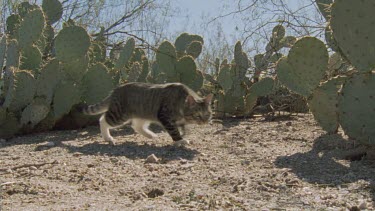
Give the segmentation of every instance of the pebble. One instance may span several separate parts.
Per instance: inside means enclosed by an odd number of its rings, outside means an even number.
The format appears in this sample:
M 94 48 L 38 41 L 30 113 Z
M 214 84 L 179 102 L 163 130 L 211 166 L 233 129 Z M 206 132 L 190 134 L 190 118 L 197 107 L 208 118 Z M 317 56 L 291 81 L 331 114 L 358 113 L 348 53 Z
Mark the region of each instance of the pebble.
M 367 208 L 368 207 L 366 202 L 362 202 L 359 206 L 358 208 L 361 210 L 366 210 Z
M 159 159 L 153 154 L 151 154 L 151 155 L 147 157 L 145 162 L 148 163 L 158 163 L 159 161 Z
M 29 169 L 32 170 L 37 170 L 37 167 L 33 166 L 30 166 Z
M 52 142 L 46 142 L 48 143 L 44 146 L 50 147 L 54 147 L 56 144 L 55 143 L 51 141 Z

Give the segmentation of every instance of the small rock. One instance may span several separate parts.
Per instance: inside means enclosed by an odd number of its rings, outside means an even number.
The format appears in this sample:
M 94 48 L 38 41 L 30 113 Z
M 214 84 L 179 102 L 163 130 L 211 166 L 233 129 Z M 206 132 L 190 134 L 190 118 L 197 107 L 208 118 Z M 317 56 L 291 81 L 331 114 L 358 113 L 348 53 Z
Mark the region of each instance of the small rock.
M 147 193 L 148 198 L 154 198 L 164 195 L 164 191 L 160 189 L 156 188 L 153 189 Z
M 286 122 L 286 126 L 292 126 L 292 122 Z
M 78 157 L 84 154 L 80 152 L 74 152 L 73 155 L 74 157 Z
M 159 161 L 159 159 L 153 154 L 151 154 L 151 155 L 147 157 L 145 162 L 148 163 L 158 163 Z
M 52 142 L 46 142 L 48 143 L 44 146 L 50 147 L 54 147 L 56 144 L 55 143 L 51 141 Z
M 37 170 L 37 167 L 33 166 L 30 166 L 29 169 L 32 170 Z
M 362 202 L 359 206 L 360 211 L 361 210 L 364 210 L 368 208 L 366 207 L 368 207 L 366 202 Z

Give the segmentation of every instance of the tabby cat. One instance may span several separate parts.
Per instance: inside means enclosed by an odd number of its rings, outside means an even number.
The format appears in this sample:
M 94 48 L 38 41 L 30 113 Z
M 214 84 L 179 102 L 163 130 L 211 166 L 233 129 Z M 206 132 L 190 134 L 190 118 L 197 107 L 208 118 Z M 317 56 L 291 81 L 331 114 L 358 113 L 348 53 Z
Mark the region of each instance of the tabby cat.
M 82 112 L 88 115 L 92 115 L 103 114 L 100 118 L 100 126 L 101 134 L 105 141 L 114 144 L 114 139 L 110 134 L 109 129 L 118 127 L 130 123 L 132 124 L 132 128 L 138 133 L 143 135 L 148 138 L 154 138 L 158 136 L 147 128 L 152 123 L 160 124 L 169 134 L 173 140 L 175 145 L 178 146 L 189 144 L 189 141 L 183 139 L 182 136 L 185 132 L 185 124 L 193 123 L 198 124 L 209 123 L 212 114 L 211 107 L 212 93 L 203 98 L 201 97 L 188 87 L 180 83 L 152 84 L 134 82 L 126 84 L 114 89 L 109 96 L 105 98 L 102 102 L 82 108 Z

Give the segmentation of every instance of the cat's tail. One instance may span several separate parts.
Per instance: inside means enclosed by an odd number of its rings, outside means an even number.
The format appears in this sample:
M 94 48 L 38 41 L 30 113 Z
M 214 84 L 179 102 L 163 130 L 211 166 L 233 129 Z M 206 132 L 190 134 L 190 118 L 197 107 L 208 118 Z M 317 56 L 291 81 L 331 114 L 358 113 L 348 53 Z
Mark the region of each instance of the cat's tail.
M 107 97 L 102 101 L 96 104 L 90 105 L 85 105 L 80 108 L 80 110 L 83 114 L 90 115 L 96 115 L 101 114 L 107 111 L 109 106 L 110 101 L 110 97 Z

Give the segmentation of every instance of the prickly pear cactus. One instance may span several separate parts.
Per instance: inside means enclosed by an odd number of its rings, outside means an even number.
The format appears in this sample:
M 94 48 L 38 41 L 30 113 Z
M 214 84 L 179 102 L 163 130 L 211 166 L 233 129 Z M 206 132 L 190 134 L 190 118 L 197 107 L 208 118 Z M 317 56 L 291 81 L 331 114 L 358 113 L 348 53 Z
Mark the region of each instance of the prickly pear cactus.
M 29 46 L 22 49 L 21 52 L 22 57 L 21 58 L 21 62 L 20 69 L 22 69 L 31 70 L 34 74 L 38 72 L 39 69 L 42 62 L 42 55 L 40 51 L 37 47 L 33 46 Z
M 2 70 L 4 65 L 6 52 L 6 36 L 2 36 L 0 39 L 0 69 Z M 0 79 L 2 79 L 3 75 L 3 71 L 0 71 Z
M 201 53 L 203 48 L 203 44 L 199 41 L 193 41 L 187 46 L 186 53 L 196 59 Z
M 83 79 L 83 100 L 88 104 L 92 104 L 100 102 L 104 98 L 109 95 L 110 91 L 114 88 L 114 83 L 109 73 L 108 74 L 108 70 L 103 64 L 99 63 L 90 67 Z
M 369 145 L 375 145 L 375 129 L 374 131 L 375 124 L 373 115 L 375 106 L 375 73 L 359 73 L 349 77 L 344 84 L 339 97 L 338 109 L 339 115 L 339 122 L 342 127 L 347 135 L 352 138 L 357 140 L 364 144 Z
M 22 111 L 20 122 L 22 126 L 28 126 L 32 128 L 36 125 L 41 121 L 46 118 L 50 110 L 50 105 L 48 101 L 45 98 L 37 97 Z
M 167 82 L 174 82 L 179 81 L 179 76 L 177 72 L 178 71 L 175 71 L 177 61 L 177 57 L 175 47 L 169 41 L 165 41 L 160 44 L 156 53 L 156 61 L 158 65 L 158 68 L 163 72 L 164 72 L 167 78 Z
M 79 103 L 81 100 L 81 92 L 77 85 L 73 82 L 68 80 L 63 80 L 57 85 L 55 91 L 53 99 L 53 105 L 54 119 L 57 120 L 64 116 L 66 114 L 68 114 L 71 109 L 74 105 Z
M 325 76 L 328 62 L 328 53 L 324 43 L 316 38 L 312 37 L 304 37 L 296 42 L 294 46 L 291 49 L 287 57 L 280 59 L 277 65 L 276 70 L 277 76 L 280 82 L 282 82 L 288 89 L 301 95 L 307 98 L 312 92 L 319 84 L 322 79 Z
M 340 47 L 341 51 L 345 56 L 359 71 L 368 72 L 375 68 L 375 52 L 374 48 L 375 44 L 375 31 L 373 30 L 375 21 L 375 17 L 373 13 L 375 9 L 375 5 L 373 0 L 366 0 L 356 1 L 355 5 L 352 0 L 335 0 L 331 9 L 331 16 L 330 25 L 332 29 L 334 37 Z
M 38 96 L 44 97 L 47 101 L 47 102 L 51 103 L 55 89 L 58 84 L 63 77 L 64 76 L 61 71 L 59 61 L 56 59 L 54 59 L 50 61 L 43 67 L 42 66 L 41 72 L 36 82 L 37 83 L 36 94 Z
M 122 74 L 123 76 L 123 80 L 130 81 L 128 82 L 133 82 L 137 81 L 141 73 L 142 69 L 141 64 L 138 62 L 134 62 L 132 66 L 133 67 L 130 67 L 129 71 L 124 73 Z
M 115 64 L 115 68 L 119 70 L 125 67 L 125 65 L 127 65 L 132 56 L 133 56 L 135 48 L 135 42 L 134 38 L 129 38 L 131 39 L 128 39 L 124 46 L 121 50 L 119 57 Z
M 35 94 L 36 88 L 36 84 L 34 76 L 30 72 L 23 70 L 19 70 L 14 68 L 12 71 L 12 78 L 11 76 L 8 88 L 6 91 L 6 97 L 4 102 L 3 107 L 8 108 L 9 111 L 16 112 L 21 110 L 29 104 L 33 99 Z
M 90 38 L 85 29 L 79 26 L 72 25 L 63 28 L 57 35 L 55 39 L 56 58 L 64 62 L 69 62 L 74 59 L 82 57 L 86 55 L 91 44 Z
M 17 5 L 18 14 L 23 18 L 25 18 L 27 14 L 31 11 L 35 9 L 39 9 L 39 6 L 38 6 L 34 4 L 30 4 L 29 2 L 25 1 Z
M 78 83 L 81 82 L 81 81 L 83 77 L 86 73 L 88 69 L 89 63 L 89 59 L 87 55 L 86 55 L 79 58 L 72 59 L 70 62 L 62 62 L 61 64 L 62 72 L 66 75 L 67 79 L 74 81 Z
M 189 56 L 185 56 L 181 58 L 177 62 L 176 66 L 176 70 L 178 71 L 180 79 L 179 81 L 184 84 L 196 91 L 202 87 L 203 83 L 203 76 L 201 72 L 197 70 L 197 68 L 193 57 Z
M 217 80 L 220 85 L 224 90 L 224 92 L 227 92 L 231 88 L 233 84 L 233 80 L 231 74 L 231 68 L 229 64 L 224 64 L 226 63 L 222 64 L 219 72 L 217 78 Z
M 196 58 L 198 57 L 201 51 L 201 46 L 203 46 L 204 41 L 202 36 L 185 33 L 181 33 L 177 38 L 175 42 L 175 45 L 177 53 L 176 55 L 178 58 L 188 54 Z M 190 45 L 194 42 L 196 43 L 191 46 L 190 48 Z M 201 45 L 200 47 L 198 43 L 195 42 L 199 42 Z M 191 53 L 190 54 L 186 52 L 188 51 Z
M 8 112 L 7 112 L 5 116 L 5 120 L 2 122 L 0 122 L 0 138 L 10 138 L 14 136 L 20 129 L 20 124 L 14 113 Z
M 7 28 L 6 31 L 7 33 L 10 37 L 12 39 L 16 38 L 17 33 L 19 26 L 19 25 L 21 22 L 21 17 L 17 14 L 12 14 L 7 18 L 6 23 Z
M 45 26 L 45 20 L 44 15 L 41 9 L 37 8 L 27 13 L 21 22 L 18 31 L 18 41 L 19 45 L 21 48 L 25 48 L 30 46 L 38 41 L 42 33 Z
M 57 22 L 62 16 L 63 12 L 63 8 L 61 2 L 58 0 L 43 0 L 42 5 L 43 12 L 46 14 L 46 17 L 48 24 L 53 24 Z
M 327 21 L 329 21 L 330 17 L 330 7 L 333 2 L 333 0 L 315 0 L 316 3 L 320 12 L 326 20 Z
M 255 94 L 257 96 L 265 96 L 269 94 L 273 91 L 274 85 L 274 79 L 270 77 L 267 77 L 262 79 L 256 83 L 253 84 L 250 88 L 249 93 Z
M 344 82 L 346 78 L 344 77 L 335 77 L 323 83 L 318 87 L 314 91 L 308 101 L 309 108 L 313 114 L 315 119 L 323 129 L 327 132 L 331 134 L 336 133 L 339 125 L 338 120 L 337 104 L 338 102 L 338 92 Z

